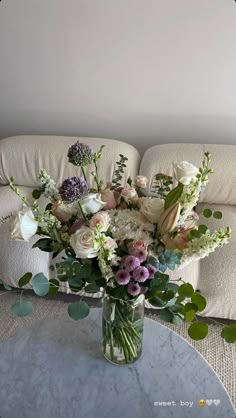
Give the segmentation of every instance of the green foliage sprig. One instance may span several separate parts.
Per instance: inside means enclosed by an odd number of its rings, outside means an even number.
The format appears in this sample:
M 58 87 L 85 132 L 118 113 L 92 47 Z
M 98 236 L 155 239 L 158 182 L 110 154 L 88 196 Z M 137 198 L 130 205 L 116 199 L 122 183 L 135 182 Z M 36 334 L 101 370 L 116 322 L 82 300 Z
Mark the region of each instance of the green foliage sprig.
M 173 177 L 161 173 L 157 173 L 153 178 L 150 191 L 151 195 L 157 197 L 162 198 L 160 199 L 165 199 L 167 195 L 171 190 L 171 187 L 173 183 Z
M 112 180 L 112 185 L 111 189 L 114 189 L 121 186 L 121 181 L 123 177 L 124 172 L 124 168 L 126 168 L 126 166 L 125 162 L 129 159 L 122 154 L 120 154 L 120 160 L 117 162 L 116 163 L 117 168 L 115 169 L 114 174 Z

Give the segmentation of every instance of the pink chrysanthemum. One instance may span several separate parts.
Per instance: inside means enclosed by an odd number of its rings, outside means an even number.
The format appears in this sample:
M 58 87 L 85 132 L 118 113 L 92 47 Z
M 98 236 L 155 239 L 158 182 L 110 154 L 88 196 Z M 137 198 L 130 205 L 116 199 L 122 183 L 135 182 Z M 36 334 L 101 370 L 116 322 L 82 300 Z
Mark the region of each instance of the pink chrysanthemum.
M 139 295 L 141 290 L 141 288 L 138 283 L 137 283 L 132 282 L 128 284 L 127 290 L 130 295 L 135 296 Z
M 147 268 L 145 267 L 139 266 L 133 271 L 132 275 L 134 280 L 138 282 L 145 282 L 149 277 L 149 272 Z
M 117 283 L 121 285 L 125 285 L 129 283 L 130 279 L 130 273 L 125 270 L 119 270 L 116 274 L 115 278 L 116 278 Z
M 151 265 L 147 265 L 146 268 L 148 269 L 149 273 L 149 279 L 153 279 L 155 274 L 157 270 L 157 268 L 155 266 Z
M 139 258 L 138 258 L 134 256 L 130 255 L 122 258 L 121 267 L 127 271 L 127 272 L 131 272 L 136 269 L 136 268 L 140 266 L 140 262 Z

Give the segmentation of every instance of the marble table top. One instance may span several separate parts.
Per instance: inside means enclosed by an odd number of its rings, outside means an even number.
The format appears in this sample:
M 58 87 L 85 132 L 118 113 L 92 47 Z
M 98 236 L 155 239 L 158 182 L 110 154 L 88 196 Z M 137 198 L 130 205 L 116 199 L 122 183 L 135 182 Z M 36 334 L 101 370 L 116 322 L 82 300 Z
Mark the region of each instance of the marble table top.
M 157 418 L 235 418 L 236 414 L 228 395 L 222 384 L 214 372 L 200 354 L 184 340 L 172 331 L 152 320 L 145 318 L 143 354 L 135 364 L 124 366 L 118 366 L 108 363 L 103 357 L 101 349 L 101 309 L 92 309 L 89 317 L 81 321 L 74 321 L 66 316 L 43 320 L 26 329 L 22 329 L 14 336 L 0 344 L 0 418 Z M 198 400 L 208 401 L 205 406 L 198 406 Z

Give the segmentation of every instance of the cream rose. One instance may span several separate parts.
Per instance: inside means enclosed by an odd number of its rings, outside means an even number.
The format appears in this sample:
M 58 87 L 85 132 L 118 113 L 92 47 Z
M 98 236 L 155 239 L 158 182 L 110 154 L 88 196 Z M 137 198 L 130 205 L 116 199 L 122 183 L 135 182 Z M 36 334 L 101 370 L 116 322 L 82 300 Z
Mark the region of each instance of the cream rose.
M 164 202 L 162 199 L 158 198 L 144 198 L 143 200 L 142 198 L 140 212 L 146 217 L 149 222 L 153 223 L 157 223 L 161 213 L 163 212 L 164 206 Z
M 111 220 L 109 215 L 108 212 L 104 211 L 103 212 L 99 212 L 94 215 L 93 216 L 90 221 L 90 226 L 92 229 L 99 228 L 100 231 L 103 232 L 107 231 L 108 228 Z
M 99 193 L 92 193 L 83 198 L 79 201 L 83 211 L 86 214 L 92 214 L 96 213 L 100 210 L 105 207 L 106 203 L 101 200 L 101 194 Z
M 182 162 L 173 163 L 174 171 L 175 176 L 176 180 L 184 185 L 188 185 L 191 181 L 194 177 L 195 178 L 199 170 L 197 167 L 190 163 L 186 161 L 180 161 Z
M 70 244 L 74 251 L 75 251 L 76 257 L 81 258 L 92 258 L 96 257 L 98 253 L 98 248 L 96 247 L 95 249 L 94 240 L 94 231 L 90 228 L 86 226 L 83 226 L 73 234 L 71 235 L 70 240 Z
M 34 215 L 32 211 L 29 207 L 23 207 L 23 209 L 22 210 L 17 212 L 13 220 L 11 227 L 11 238 L 19 240 L 23 240 L 27 241 L 33 236 L 37 233 L 38 223 L 35 219 Z
M 136 176 L 136 177 L 134 181 L 135 185 L 140 188 L 146 188 L 148 183 L 148 178 L 145 176 L 140 175 Z
M 120 197 L 123 197 L 127 202 L 137 198 L 138 197 L 137 193 L 135 189 L 130 187 L 126 187 L 128 188 L 123 188 L 121 192 Z

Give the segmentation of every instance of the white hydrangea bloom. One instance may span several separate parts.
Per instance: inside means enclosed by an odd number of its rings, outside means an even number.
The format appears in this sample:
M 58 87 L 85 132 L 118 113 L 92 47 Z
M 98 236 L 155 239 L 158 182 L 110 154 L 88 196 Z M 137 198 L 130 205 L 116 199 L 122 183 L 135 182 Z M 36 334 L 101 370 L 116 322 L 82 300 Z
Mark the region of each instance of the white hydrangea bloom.
M 152 223 L 148 222 L 146 218 L 141 214 L 139 210 L 128 210 L 130 209 L 118 210 L 114 209 L 109 211 L 109 214 L 111 218 L 110 226 L 111 236 L 116 240 L 134 239 L 139 240 L 143 240 L 147 241 L 152 242 L 152 235 L 155 231 L 155 227 Z

